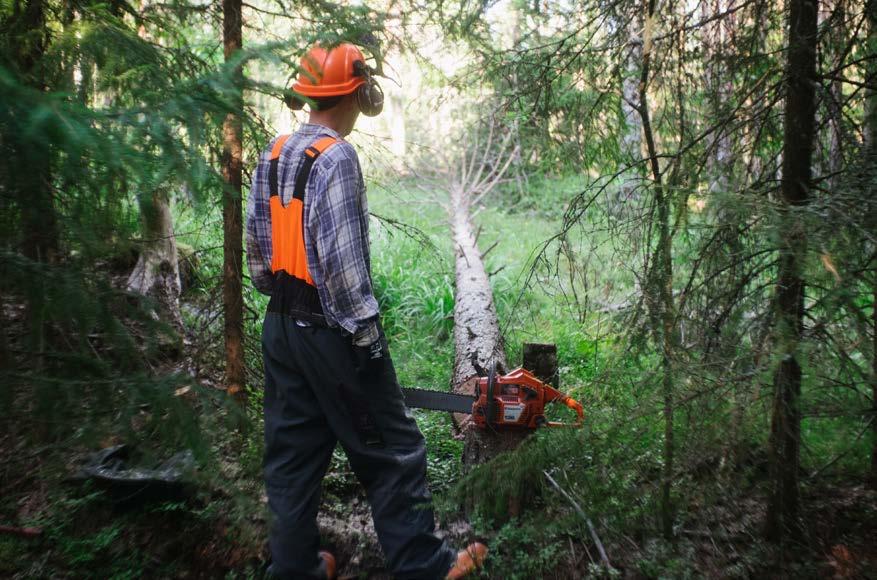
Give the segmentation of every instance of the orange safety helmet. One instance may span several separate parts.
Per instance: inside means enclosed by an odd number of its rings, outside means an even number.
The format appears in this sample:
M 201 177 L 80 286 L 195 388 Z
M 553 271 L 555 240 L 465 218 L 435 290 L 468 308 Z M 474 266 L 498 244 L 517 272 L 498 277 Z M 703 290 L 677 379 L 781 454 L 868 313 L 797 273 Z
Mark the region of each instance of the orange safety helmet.
M 357 100 L 363 113 L 369 116 L 375 116 L 382 110 L 383 94 L 372 74 L 370 67 L 366 64 L 364 55 L 357 47 L 349 43 L 343 43 L 328 50 L 319 45 L 314 45 L 301 60 L 299 77 L 292 85 L 292 92 L 307 98 L 322 98 L 346 95 L 356 91 Z M 300 107 L 303 103 L 301 99 L 295 99 Z
M 292 86 L 293 91 L 307 97 L 327 97 L 345 95 L 351 93 L 367 80 L 362 76 L 355 76 L 353 63 L 358 60 L 364 63 L 365 59 L 361 51 L 355 45 L 345 43 L 328 50 L 317 44 L 301 59 L 299 79 Z

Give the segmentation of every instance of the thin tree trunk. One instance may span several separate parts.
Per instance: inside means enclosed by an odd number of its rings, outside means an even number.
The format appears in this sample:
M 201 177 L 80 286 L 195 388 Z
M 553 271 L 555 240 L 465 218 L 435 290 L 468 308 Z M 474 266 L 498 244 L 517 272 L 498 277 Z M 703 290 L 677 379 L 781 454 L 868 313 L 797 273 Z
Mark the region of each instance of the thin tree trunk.
M 672 493 L 675 448 L 674 441 L 674 390 L 675 320 L 673 291 L 672 238 L 670 226 L 671 194 L 664 188 L 650 116 L 648 94 L 648 84 L 651 66 L 653 25 L 645 27 L 643 38 L 643 58 L 639 88 L 639 108 L 653 182 L 653 187 L 658 217 L 658 240 L 652 268 L 654 272 L 649 293 L 653 295 L 649 306 L 660 325 L 659 333 L 661 353 L 663 412 L 664 424 L 663 468 L 661 482 L 661 522 L 663 535 L 668 540 L 672 538 L 674 514 Z M 654 22 L 655 0 L 646 0 L 646 11 L 648 22 Z
M 22 217 L 22 230 L 24 234 L 23 252 L 29 259 L 50 264 L 57 260 L 59 249 L 59 236 L 51 174 L 52 148 L 36 150 L 17 146 L 18 163 L 29 170 L 19 173 L 18 193 Z M 29 0 L 19 17 L 15 46 L 18 70 L 25 83 L 38 90 L 48 89 L 37 65 L 44 53 L 47 42 L 46 13 L 47 7 L 43 0 Z
M 843 113 L 842 109 L 843 93 L 842 82 L 837 79 L 833 79 L 828 86 L 826 105 L 826 111 L 828 135 L 827 153 L 828 161 L 827 172 L 829 176 L 826 181 L 828 190 L 833 192 L 837 186 L 843 166 L 843 146 L 844 142 L 843 127 Z M 823 58 L 827 60 L 826 65 L 830 70 L 841 66 L 842 55 L 847 39 L 845 0 L 824 0 L 818 15 L 818 27 L 828 29 Z M 814 169 L 818 171 L 818 161 L 814 161 Z
M 724 57 L 732 47 L 731 35 L 735 24 L 735 16 L 730 14 L 713 22 L 704 29 L 704 48 L 710 65 L 706 72 L 707 76 L 706 80 L 713 112 L 717 119 L 725 117 L 730 109 L 730 103 L 733 93 L 733 72 L 728 65 L 728 59 Z M 732 138 L 729 128 L 721 128 L 714 141 L 712 154 L 707 159 L 709 182 L 709 191 L 714 194 L 724 195 L 731 191 L 731 181 L 733 170 Z M 714 0 L 714 2 L 702 4 L 702 16 L 706 18 L 721 14 L 726 7 L 724 0 Z M 725 220 L 720 217 L 719 221 L 724 224 Z
M 872 412 L 871 416 L 872 440 L 870 486 L 877 489 L 877 281 L 875 281 L 873 288 L 872 315 L 872 374 L 871 378 L 872 394 Z
M 725 199 L 736 189 L 735 174 L 734 142 L 731 128 L 734 120 L 728 119 L 726 126 L 720 129 L 712 145 L 713 149 L 707 160 L 707 170 L 711 203 L 715 203 L 719 208 L 716 215 L 717 223 L 725 250 L 724 254 L 730 262 L 726 274 L 716 281 L 718 285 L 738 283 L 740 266 L 739 257 L 744 250 L 740 237 L 740 220 Z M 706 80 L 714 119 L 726 119 L 732 108 L 734 72 L 725 57 L 735 44 L 734 34 L 737 18 L 735 14 L 727 14 L 704 28 L 703 37 L 706 60 L 709 64 Z M 725 454 L 733 467 L 741 462 L 741 436 L 747 404 L 747 385 L 740 381 L 736 381 L 732 393 L 730 424 Z M 736 359 L 737 339 L 724 340 L 717 337 L 717 353 L 708 361 L 721 366 L 732 360 L 732 368 L 727 368 L 728 375 L 739 373 L 739 364 Z M 716 0 L 702 5 L 702 15 L 705 20 L 724 13 L 732 4 L 732 0 Z
M 45 264 L 54 264 L 60 259 L 60 233 L 52 174 L 55 150 L 50 141 L 38 148 L 27 137 L 11 134 L 0 139 L 9 169 L 10 187 L 20 212 L 21 251 L 28 259 Z M 46 91 L 52 88 L 40 63 L 48 43 L 47 12 L 50 8 L 44 0 L 30 0 L 14 15 L 8 29 L 10 38 L 10 58 L 22 83 L 38 91 Z M 37 355 L 34 369 L 41 372 L 49 363 L 49 358 L 45 356 L 47 345 L 56 338 L 51 329 L 44 305 L 46 293 L 39 287 L 48 283 L 41 278 L 32 292 L 28 295 L 26 320 L 31 324 L 31 347 Z M 48 436 L 48 422 L 38 428 L 38 437 Z
M 873 298 L 872 309 L 872 339 L 873 343 L 872 362 L 872 414 L 871 418 L 872 435 L 871 472 L 870 482 L 872 487 L 877 489 L 877 272 L 873 274 L 872 289 Z M 866 92 L 865 131 L 865 155 L 870 167 L 877 165 L 877 90 L 870 88 Z M 872 54 L 877 48 L 877 0 L 868 0 L 865 8 L 868 22 L 868 33 L 866 45 Z M 867 81 L 872 88 L 877 79 L 877 63 L 872 59 L 869 63 Z
M 620 144 L 622 163 L 631 166 L 620 175 L 621 182 L 618 190 L 611 200 L 610 213 L 622 217 L 630 212 L 630 205 L 636 201 L 636 190 L 641 178 L 641 174 L 638 163 L 642 157 L 643 131 L 642 121 L 638 109 L 641 105 L 639 92 L 640 68 L 643 58 L 643 29 L 644 20 L 637 9 L 637 13 L 629 22 L 626 29 L 621 29 L 624 25 L 621 17 L 611 25 L 617 30 L 616 34 L 621 38 L 628 38 L 627 47 L 621 67 L 622 80 L 620 110 L 624 123 L 624 129 L 621 135 Z
M 140 195 L 139 201 L 142 223 L 143 242 L 138 260 L 127 281 L 127 289 L 131 292 L 150 297 L 157 301 L 164 317 L 171 322 L 178 332 L 182 332 L 183 328 L 179 299 L 181 291 L 177 247 L 168 195 L 166 191 L 156 190 L 150 195 Z M 138 29 L 138 36 L 145 41 L 148 37 L 145 26 L 141 25 Z M 142 15 L 148 3 L 144 0 L 141 0 L 139 10 Z
M 798 351 L 803 333 L 805 282 L 803 278 L 803 266 L 807 249 L 807 239 L 803 223 L 797 213 L 809 202 L 815 130 L 816 43 L 818 0 L 790 0 L 788 60 L 786 79 L 784 141 L 781 188 L 782 214 L 780 256 L 776 297 L 777 326 L 776 333 L 777 354 L 780 361 L 774 375 L 774 393 L 770 445 L 771 489 L 767 510 L 766 535 L 771 541 L 782 542 L 788 533 L 800 535 L 798 477 L 800 444 L 800 414 L 799 403 L 802 373 L 798 360 Z
M 242 71 L 239 67 L 235 72 L 235 88 L 236 94 L 234 111 L 227 114 L 223 126 L 223 141 L 222 174 L 226 185 L 223 197 L 224 265 L 223 274 L 223 295 L 226 356 L 226 391 L 243 404 L 246 397 L 243 331 L 242 265 L 243 251 L 242 214 L 242 125 L 243 105 L 242 92 Z M 223 31 L 224 53 L 226 62 L 234 58 L 242 46 L 242 0 L 223 0 Z

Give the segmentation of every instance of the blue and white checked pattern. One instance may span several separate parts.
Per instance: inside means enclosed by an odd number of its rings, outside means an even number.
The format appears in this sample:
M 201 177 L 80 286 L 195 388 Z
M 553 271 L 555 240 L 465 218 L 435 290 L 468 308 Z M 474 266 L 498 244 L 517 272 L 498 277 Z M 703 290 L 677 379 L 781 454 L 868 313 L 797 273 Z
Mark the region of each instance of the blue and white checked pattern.
M 370 266 L 366 189 L 355 149 L 336 132 L 320 125 L 304 124 L 284 144 L 278 163 L 278 181 L 279 193 L 285 206 L 292 200 L 296 174 L 304 158 L 304 149 L 323 136 L 332 136 L 340 141 L 321 154 L 312 167 L 304 198 L 305 246 L 310 274 L 318 290 L 322 306 L 330 326 L 338 326 L 354 335 L 354 344 L 369 345 L 379 338 L 377 323 L 379 308 L 373 293 Z M 270 294 L 273 278 L 271 270 L 272 250 L 268 173 L 272 143 L 260 157 L 254 176 L 247 206 L 246 229 L 247 261 L 254 286 L 263 293 Z

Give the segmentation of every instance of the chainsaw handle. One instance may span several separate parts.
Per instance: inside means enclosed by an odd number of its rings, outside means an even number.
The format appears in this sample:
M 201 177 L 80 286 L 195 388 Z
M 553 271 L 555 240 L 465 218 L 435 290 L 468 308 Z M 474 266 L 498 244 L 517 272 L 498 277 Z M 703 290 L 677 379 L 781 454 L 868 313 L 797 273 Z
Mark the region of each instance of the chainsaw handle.
M 578 401 L 554 388 L 546 384 L 544 385 L 545 393 L 545 401 L 546 403 L 558 400 L 576 413 L 577 419 L 575 423 L 553 422 L 548 422 L 546 425 L 550 427 L 581 427 L 584 421 L 583 412 L 583 407 Z
M 576 412 L 577 418 L 576 423 L 552 422 L 548 422 L 545 426 L 552 427 L 573 427 L 575 428 L 583 426 L 583 406 L 576 400 L 568 396 L 560 394 L 562 396 L 558 397 L 564 405 Z

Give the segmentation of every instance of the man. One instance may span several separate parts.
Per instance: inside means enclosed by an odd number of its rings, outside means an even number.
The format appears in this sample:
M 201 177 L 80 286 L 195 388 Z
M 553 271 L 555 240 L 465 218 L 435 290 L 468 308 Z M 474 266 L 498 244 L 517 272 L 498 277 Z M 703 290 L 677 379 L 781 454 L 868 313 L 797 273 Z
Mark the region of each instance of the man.
M 353 45 L 343 44 L 329 50 L 315 45 L 302 61 L 291 107 L 300 108 L 305 100 L 310 104 L 310 119 L 293 136 L 280 136 L 259 160 L 247 209 L 248 266 L 256 288 L 271 296 L 263 328 L 265 443 L 264 467 L 269 509 L 273 518 L 269 541 L 272 558 L 271 574 L 281 578 L 334 578 L 334 557 L 320 551 L 316 521 L 321 483 L 336 443 L 341 444 L 368 496 L 377 533 L 389 566 L 397 579 L 462 578 L 482 563 L 488 549 L 477 542 L 457 554 L 434 534 L 434 519 L 427 488 L 424 438 L 405 407 L 379 320 L 379 309 L 372 290 L 368 236 L 368 216 L 364 182 L 355 149 L 342 139 L 351 132 L 360 112 L 375 116 L 382 108 L 383 96 L 361 52 Z

